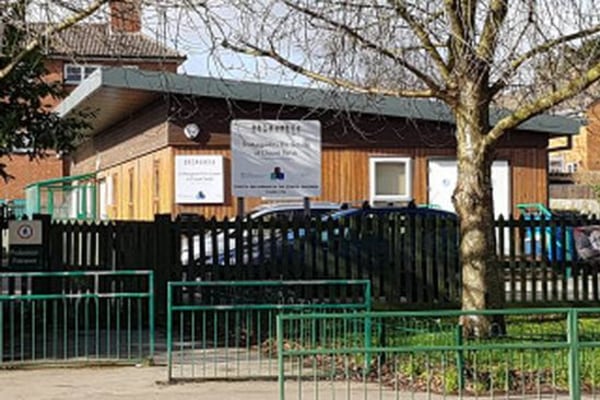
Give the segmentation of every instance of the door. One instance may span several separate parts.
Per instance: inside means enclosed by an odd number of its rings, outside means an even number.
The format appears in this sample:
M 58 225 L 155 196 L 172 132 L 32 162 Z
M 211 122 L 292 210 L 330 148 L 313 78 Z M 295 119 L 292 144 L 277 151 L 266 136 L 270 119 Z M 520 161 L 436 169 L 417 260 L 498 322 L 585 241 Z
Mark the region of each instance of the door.
M 429 178 L 428 201 L 431 205 L 450 211 L 455 211 L 451 198 L 457 182 L 457 160 L 446 159 L 442 160 L 429 160 Z M 502 214 L 506 219 L 510 213 L 511 208 L 510 185 L 510 173 L 508 161 L 503 160 L 493 161 L 492 170 L 492 179 L 494 210 L 494 215 L 497 217 Z
M 430 204 L 449 211 L 455 211 L 451 198 L 457 182 L 457 160 L 429 160 L 429 187 L 428 192 Z M 511 211 L 510 173 L 508 161 L 503 160 L 493 161 L 492 168 L 492 181 L 494 214 L 497 219 L 502 214 L 506 219 Z M 501 253 L 508 254 L 509 250 L 509 242 L 505 241 L 503 250 L 497 249 Z M 508 237 L 509 232 L 507 227 L 503 236 Z

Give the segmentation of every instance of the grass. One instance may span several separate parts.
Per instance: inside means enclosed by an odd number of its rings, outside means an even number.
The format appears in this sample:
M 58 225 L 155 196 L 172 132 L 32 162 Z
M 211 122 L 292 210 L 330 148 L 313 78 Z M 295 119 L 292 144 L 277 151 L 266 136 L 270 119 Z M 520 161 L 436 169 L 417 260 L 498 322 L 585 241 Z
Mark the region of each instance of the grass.
M 367 379 L 390 387 L 413 391 L 427 391 L 445 393 L 496 394 L 501 393 L 532 394 L 569 392 L 568 372 L 569 349 L 564 347 L 568 342 L 566 315 L 506 316 L 506 334 L 486 339 L 461 337 L 456 318 L 448 319 L 408 319 L 391 318 L 373 321 L 372 346 L 391 350 L 375 354 L 353 353 L 320 357 L 318 364 L 322 374 L 339 379 Z M 600 391 L 600 342 L 600 322 L 600 317 L 589 314 L 578 318 L 579 341 L 583 346 L 579 352 L 580 379 L 583 392 Z M 323 325 L 319 329 L 317 344 L 326 356 L 328 348 L 361 349 L 365 344 L 364 326 L 358 325 L 347 331 L 339 327 L 330 329 Z M 428 350 L 433 346 L 456 346 L 448 350 Z M 459 340 L 473 349 L 461 351 L 457 345 Z M 502 349 L 502 345 L 518 345 L 518 348 Z M 535 349 L 533 344 L 548 346 L 543 349 Z M 304 346 L 311 347 L 310 343 L 304 342 Z

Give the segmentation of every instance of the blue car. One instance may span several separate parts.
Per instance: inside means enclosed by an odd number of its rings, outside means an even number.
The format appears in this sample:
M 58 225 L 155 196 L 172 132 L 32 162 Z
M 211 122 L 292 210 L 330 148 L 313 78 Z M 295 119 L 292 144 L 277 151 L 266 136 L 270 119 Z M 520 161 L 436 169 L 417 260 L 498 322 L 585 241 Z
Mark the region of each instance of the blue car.
M 433 208 L 409 206 L 407 207 L 365 207 L 342 210 L 332 214 L 326 218 L 336 221 L 338 225 L 343 225 L 343 229 L 337 228 L 331 233 L 350 243 L 350 248 L 356 251 L 370 251 L 374 253 L 386 253 L 390 246 L 398 246 L 398 240 L 408 241 L 410 245 L 420 245 L 426 247 L 444 241 L 448 235 L 448 226 L 457 226 L 458 218 L 455 213 Z M 330 241 L 329 232 L 322 232 L 322 243 Z M 434 226 L 437 220 L 440 225 L 438 229 Z M 410 233 L 410 237 L 405 236 Z M 454 244 L 458 244 L 458 240 Z
M 458 218 L 456 214 L 438 209 L 419 207 L 380 207 L 343 210 L 330 215 L 329 229 L 321 233 L 320 250 L 323 255 L 320 262 L 314 266 L 317 271 L 323 274 L 339 271 L 343 278 L 367 278 L 371 280 L 374 295 L 385 293 L 390 302 L 402 303 L 418 301 L 441 302 L 456 298 L 459 291 L 460 281 Z M 335 279 L 341 276 L 327 276 Z
M 448 241 L 448 227 L 456 227 L 458 219 L 456 214 L 438 209 L 415 207 L 382 207 L 372 208 L 363 207 L 359 208 L 347 208 L 323 215 L 317 220 L 313 220 L 309 226 L 304 225 L 306 221 L 302 220 L 294 229 L 289 222 L 286 228 L 264 237 L 261 243 L 255 239 L 252 244 L 252 251 L 244 250 L 245 255 L 252 253 L 252 258 L 257 264 L 268 260 L 287 264 L 304 265 L 306 260 L 310 265 L 314 256 L 333 253 L 340 258 L 349 257 L 362 260 L 365 264 L 372 265 L 384 260 L 392 254 L 391 248 L 400 246 L 411 247 L 415 246 L 433 253 Z M 456 251 L 458 244 L 458 235 L 453 235 L 452 246 Z M 427 225 L 435 224 L 437 220 L 440 225 L 439 230 Z

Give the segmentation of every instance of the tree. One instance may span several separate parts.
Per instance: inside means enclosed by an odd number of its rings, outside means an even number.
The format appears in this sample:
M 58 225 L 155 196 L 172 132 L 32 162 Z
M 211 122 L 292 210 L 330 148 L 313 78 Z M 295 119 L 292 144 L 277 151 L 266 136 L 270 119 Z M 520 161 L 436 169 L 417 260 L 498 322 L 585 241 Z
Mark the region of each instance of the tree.
M 61 98 L 64 94 L 59 83 L 42 79 L 48 74 L 44 66 L 41 44 L 45 39 L 69 27 L 97 10 L 100 5 L 107 1 L 97 1 L 91 6 L 81 10 L 77 10 L 57 24 L 51 24 L 42 32 L 35 32 L 30 29 L 25 18 L 31 2 L 27 0 L 2 2 L 3 7 L 0 11 L 0 93 L 0 156 L 9 155 L 16 149 L 25 149 L 31 158 L 43 156 L 48 148 L 60 152 L 69 151 L 87 126 L 86 119 L 92 115 L 88 112 L 62 119 L 52 111 L 45 100 L 49 98 Z M 4 165 L 0 165 L 0 175 L 5 179 L 10 178 L 9 171 L 5 170 Z
M 240 54 L 264 58 L 315 81 L 358 93 L 404 97 L 432 98 L 447 104 L 455 119 L 459 178 L 452 198 L 460 220 L 463 281 L 462 307 L 467 311 L 501 307 L 503 303 L 503 282 L 496 264 L 491 181 L 491 165 L 498 140 L 507 132 L 529 119 L 578 94 L 600 78 L 600 64 L 595 60 L 552 78 L 553 85 L 535 85 L 535 69 L 570 45 L 578 46 L 583 41 L 598 37 L 600 30 L 600 13 L 589 0 L 536 0 L 377 0 L 365 1 L 343 0 L 216 0 L 189 8 L 204 22 L 212 40 Z M 518 93 L 519 102 L 514 110 L 496 121 L 490 123 L 490 112 L 493 102 L 507 93 Z M 489 320 L 473 316 L 463 321 L 467 330 L 484 334 L 490 330 Z

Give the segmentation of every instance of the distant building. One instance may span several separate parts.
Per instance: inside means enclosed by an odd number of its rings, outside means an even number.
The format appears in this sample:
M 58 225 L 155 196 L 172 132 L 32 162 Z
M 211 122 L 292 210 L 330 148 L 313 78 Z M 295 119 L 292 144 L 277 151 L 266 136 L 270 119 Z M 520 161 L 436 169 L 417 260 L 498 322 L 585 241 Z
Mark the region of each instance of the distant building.
M 84 79 L 100 67 L 115 66 L 146 70 L 174 72 L 185 59 L 182 55 L 142 33 L 140 0 L 110 1 L 110 17 L 108 23 L 80 23 L 60 33 L 49 42 L 44 44 L 47 55 L 45 65 L 48 71 L 47 80 L 62 82 L 69 93 Z M 24 188 L 34 182 L 68 175 L 68 161 L 51 152 L 43 159 L 31 160 L 26 149 L 16 149 L 11 156 L 0 158 L 0 163 L 5 164 L 7 173 L 15 177 L 6 182 L 0 182 L 0 199 L 5 200 L 21 199 L 25 197 Z M 30 28 L 36 30 L 42 30 L 47 26 L 42 23 L 31 23 Z M 58 104 L 61 99 L 48 100 L 52 106 Z
M 600 101 L 596 101 L 589 106 L 587 110 L 587 125 L 582 127 L 579 134 L 570 139 L 564 138 L 552 140 L 550 144 L 549 163 L 550 161 L 551 172 L 564 173 L 572 173 L 582 171 L 600 171 Z

